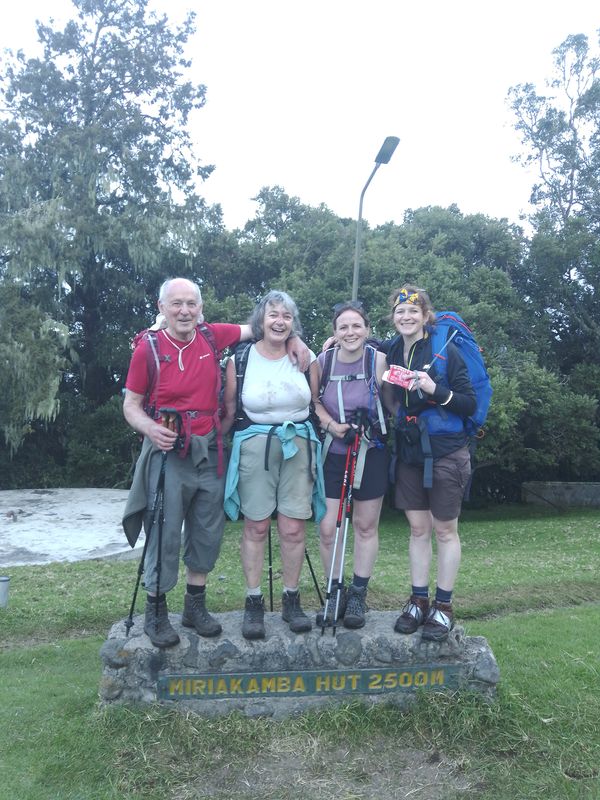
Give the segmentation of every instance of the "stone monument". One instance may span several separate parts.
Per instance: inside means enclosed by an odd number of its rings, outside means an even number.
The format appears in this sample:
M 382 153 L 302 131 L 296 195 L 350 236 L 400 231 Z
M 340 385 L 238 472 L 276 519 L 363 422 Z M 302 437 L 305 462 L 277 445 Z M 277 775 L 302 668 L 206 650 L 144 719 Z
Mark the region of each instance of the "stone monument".
M 170 619 L 182 639 L 179 645 L 163 650 L 154 647 L 143 631 L 143 616 L 136 616 L 128 638 L 123 620 L 114 624 L 101 650 L 103 669 L 100 687 L 101 703 L 159 703 L 211 717 L 236 710 L 250 716 L 268 716 L 276 719 L 328 704 L 350 702 L 357 699 L 368 704 L 391 703 L 403 709 L 409 707 L 419 692 L 454 692 L 458 690 L 475 690 L 487 700 L 493 700 L 500 672 L 494 656 L 484 637 L 466 636 L 463 628 L 456 625 L 444 643 L 422 641 L 420 630 L 410 635 L 400 635 L 393 631 L 396 612 L 369 611 L 365 628 L 351 631 L 339 625 L 334 636 L 331 628 L 313 630 L 304 634 L 293 634 L 277 612 L 265 613 L 266 639 L 248 642 L 241 635 L 243 611 L 218 614 L 224 630 L 217 638 L 200 638 L 194 631 L 181 625 L 181 614 L 170 614 Z

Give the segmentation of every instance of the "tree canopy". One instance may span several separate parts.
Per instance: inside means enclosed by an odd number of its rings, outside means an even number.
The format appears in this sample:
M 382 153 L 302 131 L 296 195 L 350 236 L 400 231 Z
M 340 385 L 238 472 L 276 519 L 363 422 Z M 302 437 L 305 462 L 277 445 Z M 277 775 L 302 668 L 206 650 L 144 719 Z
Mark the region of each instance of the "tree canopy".
M 122 419 L 119 399 L 127 368 L 133 335 L 153 318 L 158 287 L 168 276 L 181 275 L 201 284 L 207 321 L 244 321 L 259 296 L 273 287 L 288 291 L 299 305 L 307 343 L 317 349 L 330 333 L 332 305 L 351 296 L 356 220 L 340 218 L 324 205 L 309 207 L 279 186 L 262 187 L 256 195 L 257 213 L 241 230 L 225 231 L 218 207 L 208 208 L 201 195 L 201 183 L 212 171 L 194 152 L 188 130 L 190 117 L 205 105 L 205 86 L 191 83 L 185 49 L 195 23 L 191 14 L 178 27 L 149 10 L 147 0 L 73 0 L 76 16 L 61 30 L 39 23 L 42 57 L 12 56 L 1 74 L 0 159 L 0 355 L 8 375 L 0 431 L 8 447 L 0 455 L 0 484 L 7 487 L 23 485 L 127 485 L 137 441 Z M 540 177 L 531 194 L 536 206 L 531 239 L 519 226 L 480 214 L 464 215 L 457 206 L 410 209 L 401 223 L 364 228 L 359 295 L 370 313 L 374 335 L 391 336 L 388 298 L 393 289 L 410 280 L 429 290 L 436 308 L 456 310 L 471 324 L 487 359 L 495 391 L 485 438 L 478 446 L 476 491 L 502 499 L 516 497 L 520 482 L 529 478 L 598 479 L 600 475 L 598 412 L 600 380 L 598 284 L 600 277 L 598 168 L 600 164 L 600 95 L 597 60 L 584 36 L 572 36 L 555 51 L 556 74 L 543 94 L 529 83 L 513 87 L 509 97 L 523 143 L 522 162 L 538 164 Z

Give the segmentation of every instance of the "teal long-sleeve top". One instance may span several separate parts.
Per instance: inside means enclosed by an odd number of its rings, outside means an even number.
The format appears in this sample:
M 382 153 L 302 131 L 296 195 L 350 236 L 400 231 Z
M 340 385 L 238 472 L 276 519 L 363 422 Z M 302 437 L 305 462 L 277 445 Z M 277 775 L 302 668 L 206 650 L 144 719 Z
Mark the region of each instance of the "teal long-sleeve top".
M 233 437 L 225 488 L 224 508 L 227 515 L 231 520 L 238 520 L 240 511 L 240 502 L 238 490 L 240 452 L 241 444 L 244 440 L 257 435 L 268 435 L 273 428 L 273 435 L 280 440 L 284 459 L 292 458 L 299 450 L 294 440 L 296 436 L 312 440 L 316 445 L 316 479 L 313 486 L 312 505 L 316 523 L 320 521 L 325 514 L 326 508 L 322 460 L 321 443 L 310 424 L 298 423 L 287 421 L 279 425 L 275 426 L 264 424 L 253 424 L 243 430 L 236 432 Z

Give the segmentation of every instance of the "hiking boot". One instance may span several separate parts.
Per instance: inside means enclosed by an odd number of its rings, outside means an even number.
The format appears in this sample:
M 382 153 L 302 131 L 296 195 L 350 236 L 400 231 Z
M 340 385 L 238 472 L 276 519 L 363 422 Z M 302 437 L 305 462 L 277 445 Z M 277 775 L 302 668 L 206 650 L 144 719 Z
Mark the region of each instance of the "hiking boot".
M 337 599 L 337 591 L 336 587 L 332 587 L 331 594 L 327 608 L 327 618 L 325 621 L 325 605 L 316 613 L 316 625 L 320 628 L 333 626 L 335 607 Z M 336 622 L 343 619 L 346 607 L 346 602 L 347 592 L 346 588 L 343 584 L 340 589 L 340 595 Z
M 295 633 L 302 633 L 312 630 L 312 623 L 308 617 L 301 608 L 299 591 L 287 591 L 282 593 L 282 617 L 284 621 L 288 623 L 291 631 Z
M 158 604 L 152 599 L 147 599 L 145 608 L 144 631 L 151 641 L 153 645 L 159 648 L 165 648 L 173 646 L 180 642 L 180 637 L 170 623 L 168 615 L 168 609 L 166 600 L 161 600 Z
M 444 641 L 454 626 L 452 604 L 435 601 L 429 610 L 422 631 L 422 639 L 433 641 Z
M 344 627 L 353 629 L 362 628 L 365 624 L 365 615 L 368 610 L 366 603 L 367 587 L 358 587 L 351 584 L 347 591 L 346 606 L 343 622 Z
M 242 634 L 244 638 L 250 640 L 265 639 L 264 612 L 264 599 L 263 595 L 247 595 L 245 602 L 245 608 L 242 626 Z
M 182 624 L 186 627 L 194 628 L 199 635 L 205 637 L 211 637 L 219 635 L 222 631 L 222 626 L 206 609 L 206 592 L 193 595 L 186 592 L 184 596 L 184 608 L 182 618 Z
M 429 599 L 425 597 L 420 597 L 412 594 L 409 599 L 401 610 L 401 613 L 395 623 L 394 630 L 399 633 L 408 634 L 414 633 L 424 622 L 429 611 Z

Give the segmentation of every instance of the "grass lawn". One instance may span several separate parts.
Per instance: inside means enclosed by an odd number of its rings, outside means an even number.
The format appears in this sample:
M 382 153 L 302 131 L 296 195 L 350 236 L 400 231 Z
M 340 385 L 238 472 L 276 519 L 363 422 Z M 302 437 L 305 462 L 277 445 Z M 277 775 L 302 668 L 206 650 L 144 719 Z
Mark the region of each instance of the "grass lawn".
M 370 710 L 358 704 L 317 712 L 283 722 L 250 720 L 234 715 L 214 721 L 155 707 L 98 709 L 97 692 L 101 669 L 99 650 L 110 624 L 128 614 L 138 562 L 99 561 L 12 568 L 10 606 L 0 610 L 0 800 L 110 800 L 118 798 L 278 798 L 410 798 L 414 800 L 478 797 L 490 800 L 600 798 L 600 575 L 600 513 L 591 511 L 551 512 L 521 508 L 499 508 L 492 511 L 466 512 L 462 523 L 463 561 L 456 594 L 457 616 L 469 634 L 486 636 L 497 658 L 502 676 L 496 703 L 488 707 L 476 696 L 423 695 L 414 711 L 404 714 L 384 705 Z M 386 513 L 382 522 L 380 552 L 369 596 L 372 607 L 397 609 L 408 590 L 407 527 L 401 515 Z M 229 525 L 222 555 L 210 583 L 210 605 L 217 612 L 242 607 L 243 587 L 238 551 L 239 525 Z M 318 605 L 307 569 L 303 589 L 306 606 Z M 318 573 L 318 547 L 311 530 L 307 546 Z M 182 582 L 172 594 L 171 609 L 179 608 L 183 591 Z M 282 585 L 276 569 L 275 594 L 277 599 Z

